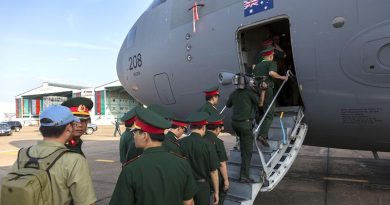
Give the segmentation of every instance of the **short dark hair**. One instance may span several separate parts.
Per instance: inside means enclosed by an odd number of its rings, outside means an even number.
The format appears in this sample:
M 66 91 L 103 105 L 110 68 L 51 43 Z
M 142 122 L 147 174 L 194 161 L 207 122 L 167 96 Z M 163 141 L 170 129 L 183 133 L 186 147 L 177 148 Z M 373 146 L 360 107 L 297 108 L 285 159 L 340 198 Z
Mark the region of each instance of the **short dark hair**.
M 150 134 L 149 132 L 150 137 L 152 140 L 153 141 L 157 141 L 162 142 L 163 140 L 164 142 L 165 136 L 164 134 Z
M 207 126 L 206 124 L 207 130 L 216 130 L 218 128 L 222 128 L 223 125 L 208 124 Z
M 191 131 L 193 129 L 200 129 L 204 126 L 202 125 L 191 125 L 190 127 Z
M 132 127 L 134 123 L 135 122 L 130 123 L 126 123 L 125 121 L 125 127 Z
M 68 124 L 67 125 L 57 126 L 40 126 L 39 130 L 41 133 L 43 137 L 50 138 L 57 138 L 61 136 L 65 131 L 66 128 Z
M 209 96 L 211 95 L 206 95 L 205 98 L 206 101 L 210 101 L 214 96 L 215 95 Z

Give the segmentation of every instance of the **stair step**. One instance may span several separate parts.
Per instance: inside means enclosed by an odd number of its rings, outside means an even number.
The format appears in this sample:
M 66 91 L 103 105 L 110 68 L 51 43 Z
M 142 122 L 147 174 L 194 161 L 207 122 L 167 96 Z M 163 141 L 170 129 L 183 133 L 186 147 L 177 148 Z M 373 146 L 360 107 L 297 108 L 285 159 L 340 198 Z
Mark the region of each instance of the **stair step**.
M 283 125 L 286 129 L 287 126 L 289 128 L 293 128 L 296 122 L 296 116 L 284 116 L 282 119 Z M 271 128 L 279 128 L 281 127 L 280 123 L 279 116 L 274 116 L 274 120 L 272 121 Z
M 250 200 L 252 199 L 252 195 L 253 185 L 255 184 L 245 183 L 240 183 L 239 180 L 229 178 L 230 187 L 228 193 L 230 195 L 232 195 Z
M 268 147 L 262 145 L 260 141 L 257 141 L 258 145 L 259 145 L 262 152 L 265 153 L 271 153 L 279 149 L 280 145 L 282 144 L 282 140 L 278 140 L 268 139 L 267 141 L 270 146 Z M 253 146 L 253 150 L 256 151 L 257 151 L 256 145 L 254 141 Z
M 240 176 L 240 172 L 241 164 L 229 162 L 227 165 L 228 173 L 228 175 L 230 179 L 239 180 Z M 251 178 L 255 180 L 255 182 L 260 182 L 261 180 L 261 167 L 255 166 L 250 166 L 250 172 L 249 170 L 250 176 L 249 174 L 250 178 Z
M 277 128 L 270 128 L 268 136 L 270 141 L 271 140 L 278 141 L 283 140 L 283 132 L 281 128 L 281 127 Z M 292 131 L 292 128 L 286 127 L 284 127 L 285 133 L 287 138 L 289 137 Z
M 294 113 L 298 113 L 302 108 L 299 106 L 282 106 L 278 107 L 275 107 L 275 112 L 281 112 L 290 113 L 290 112 Z
M 227 162 L 238 163 L 236 164 L 241 164 L 241 152 L 237 150 L 231 150 L 230 153 L 229 161 Z M 257 166 L 255 167 L 261 168 L 262 166 L 262 164 L 259 156 L 257 150 L 252 153 L 252 156 L 250 165 L 253 166 Z M 263 153 L 265 160 L 268 161 L 271 157 L 271 153 Z
M 227 194 L 225 198 L 225 200 L 223 204 L 226 205 L 241 205 L 243 201 L 244 202 L 249 201 L 250 199 L 239 197 L 228 194 Z

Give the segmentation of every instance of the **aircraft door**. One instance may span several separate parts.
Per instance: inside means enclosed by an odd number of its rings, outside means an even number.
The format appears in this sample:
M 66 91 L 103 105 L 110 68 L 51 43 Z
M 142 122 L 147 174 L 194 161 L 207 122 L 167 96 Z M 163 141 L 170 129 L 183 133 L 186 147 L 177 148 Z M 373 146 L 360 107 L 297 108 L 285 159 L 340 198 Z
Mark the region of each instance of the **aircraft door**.
M 164 105 L 175 104 L 176 102 L 176 101 L 173 94 L 170 82 L 169 77 L 167 73 L 166 73 L 155 74 L 154 79 L 155 87 L 161 103 L 166 104 Z

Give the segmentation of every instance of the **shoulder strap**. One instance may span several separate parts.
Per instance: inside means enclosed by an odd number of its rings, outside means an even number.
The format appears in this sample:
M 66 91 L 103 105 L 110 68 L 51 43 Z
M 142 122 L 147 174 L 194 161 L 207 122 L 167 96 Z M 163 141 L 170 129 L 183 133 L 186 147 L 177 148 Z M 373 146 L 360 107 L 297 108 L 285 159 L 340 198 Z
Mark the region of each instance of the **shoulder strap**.
M 39 163 L 44 166 L 41 167 L 46 167 L 45 171 L 49 171 L 52 167 L 64 154 L 68 152 L 72 152 L 72 151 L 66 148 L 60 148 L 56 150 L 49 155 L 45 157 L 40 159 Z
M 27 148 L 23 148 L 19 149 L 18 153 L 17 162 L 17 166 L 19 170 L 21 167 L 21 162 L 27 162 L 30 158 L 27 153 L 28 153 L 30 149 L 33 146 L 31 146 L 26 149 Z M 26 164 L 23 164 L 23 168 L 25 165 Z

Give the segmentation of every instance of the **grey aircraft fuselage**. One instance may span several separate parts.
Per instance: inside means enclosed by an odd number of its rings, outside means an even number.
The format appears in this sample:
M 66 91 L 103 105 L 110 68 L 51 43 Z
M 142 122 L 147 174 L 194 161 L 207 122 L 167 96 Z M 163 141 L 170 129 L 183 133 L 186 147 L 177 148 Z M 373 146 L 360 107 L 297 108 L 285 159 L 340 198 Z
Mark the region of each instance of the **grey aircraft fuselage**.
M 193 31 L 193 13 L 190 9 L 194 4 L 194 0 L 155 0 L 134 25 L 124 41 L 117 60 L 117 73 L 122 86 L 135 98 L 146 105 L 155 103 L 165 105 L 179 115 L 184 116 L 196 110 L 205 102 L 203 90 L 219 83 L 217 77 L 220 72 L 237 73 L 244 70 L 239 49 L 238 31 L 249 26 L 284 19 L 289 21 L 289 30 L 294 63 L 301 96 L 305 109 L 305 122 L 310 127 L 304 144 L 338 148 L 383 151 L 390 151 L 390 1 L 386 0 L 371 1 L 367 0 L 333 0 L 329 1 L 311 0 L 273 1 L 274 8 L 244 17 L 244 0 L 199 0 L 204 6 L 198 7 L 199 19 L 196 23 L 196 32 Z M 219 111 L 223 108 L 229 95 L 235 88 L 232 84 L 220 85 L 221 93 Z M 229 121 L 230 110 L 223 113 Z M 225 123 L 229 130 L 230 123 Z

